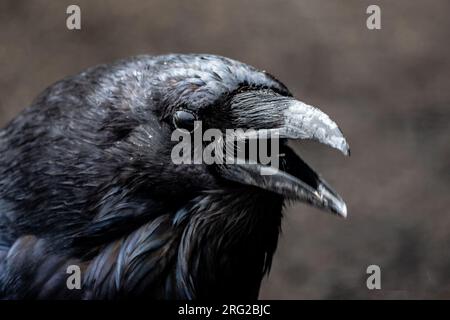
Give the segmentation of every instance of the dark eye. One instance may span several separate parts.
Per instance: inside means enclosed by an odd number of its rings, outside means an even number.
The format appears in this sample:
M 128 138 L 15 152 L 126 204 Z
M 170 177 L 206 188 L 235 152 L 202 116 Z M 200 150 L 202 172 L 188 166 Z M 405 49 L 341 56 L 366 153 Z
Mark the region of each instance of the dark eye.
M 173 122 L 176 128 L 183 129 L 185 129 L 191 132 L 194 130 L 194 122 L 197 118 L 191 113 L 186 111 L 181 110 L 177 111 L 176 111 L 173 117 Z

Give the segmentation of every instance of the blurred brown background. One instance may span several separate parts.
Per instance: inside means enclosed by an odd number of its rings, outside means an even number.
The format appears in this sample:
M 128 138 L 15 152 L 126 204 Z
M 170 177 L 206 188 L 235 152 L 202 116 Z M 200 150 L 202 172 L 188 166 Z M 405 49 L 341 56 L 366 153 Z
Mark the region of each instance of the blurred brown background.
M 349 208 L 349 219 L 342 220 L 301 204 L 289 208 L 284 221 L 284 230 L 269 278 L 264 281 L 260 298 L 289 299 L 340 298 L 450 298 L 450 147 L 450 34 L 450 1 L 401 0 L 393 1 L 272 0 L 172 1 L 163 0 L 93 1 L 46 1 L 2 0 L 0 4 L 0 126 L 4 125 L 48 85 L 67 75 L 76 73 L 90 66 L 137 54 L 160 54 L 172 52 L 198 52 L 224 55 L 269 71 L 284 82 L 299 99 L 320 107 L 340 124 L 352 148 L 352 156 L 346 159 L 336 151 L 308 142 L 299 144 L 298 149 L 306 160 L 327 178 L 346 200 Z M 382 30 L 372 32 L 366 28 L 366 9 L 371 3 L 380 5 L 382 12 Z M 66 7 L 77 3 L 82 9 L 82 31 L 69 31 L 66 27 Z M 382 290 L 369 291 L 366 286 L 366 267 L 372 264 L 380 265 L 382 273 Z

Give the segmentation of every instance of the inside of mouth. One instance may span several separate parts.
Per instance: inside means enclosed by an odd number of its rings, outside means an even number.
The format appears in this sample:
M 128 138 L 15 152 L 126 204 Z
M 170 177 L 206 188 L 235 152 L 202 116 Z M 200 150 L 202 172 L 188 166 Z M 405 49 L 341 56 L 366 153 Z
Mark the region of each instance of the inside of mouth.
M 317 190 L 319 183 L 319 178 L 316 172 L 304 161 L 284 142 L 280 147 L 280 170 L 281 170 L 297 178 L 310 186 L 314 189 Z
M 287 145 L 287 140 L 282 139 L 279 144 L 279 170 L 283 171 L 295 177 L 308 185 L 315 190 L 317 190 L 319 186 L 320 179 L 316 172 L 302 159 L 293 151 L 291 147 Z M 247 164 L 249 160 L 248 156 L 250 153 L 248 139 L 245 142 L 245 160 Z M 270 142 L 267 142 L 267 155 L 272 155 L 272 151 Z M 262 163 L 261 159 L 258 156 L 258 163 L 265 165 L 265 163 Z M 237 147 L 235 144 L 235 151 Z

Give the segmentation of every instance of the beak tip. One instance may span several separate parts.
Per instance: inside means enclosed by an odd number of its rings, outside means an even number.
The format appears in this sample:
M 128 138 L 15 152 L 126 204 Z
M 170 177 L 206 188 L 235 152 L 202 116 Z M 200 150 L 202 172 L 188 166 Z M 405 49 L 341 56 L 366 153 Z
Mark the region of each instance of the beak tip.
M 323 180 L 318 187 L 319 195 L 324 207 L 333 213 L 334 213 L 341 217 L 347 218 L 347 206 L 343 199 L 339 195 L 333 191 L 329 185 Z
M 343 154 L 345 155 L 343 156 L 350 156 L 351 154 L 351 152 L 349 147 L 346 143 L 345 145 L 339 148 L 338 148 L 342 153 Z
M 350 157 L 351 155 L 351 151 L 349 146 L 347 144 L 346 147 L 344 150 L 344 155 Z
M 343 136 L 342 137 L 340 143 L 337 147 L 345 156 L 350 156 L 351 154 L 350 146 L 349 145 Z
M 344 145 L 345 155 L 347 156 L 351 156 L 351 150 L 349 145 L 347 141 L 345 141 L 345 147 Z
M 344 202 L 340 208 L 339 207 L 338 215 L 344 218 L 345 220 L 347 217 L 347 207 L 345 203 Z

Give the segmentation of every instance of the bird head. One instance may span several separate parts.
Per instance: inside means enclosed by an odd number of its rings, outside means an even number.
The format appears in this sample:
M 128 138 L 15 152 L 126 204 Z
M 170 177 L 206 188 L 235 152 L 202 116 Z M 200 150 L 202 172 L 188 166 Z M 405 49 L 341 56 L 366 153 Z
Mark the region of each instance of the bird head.
M 278 195 L 286 199 L 302 201 L 345 217 L 347 213 L 346 205 L 340 196 L 307 164 L 288 145 L 288 140 L 311 139 L 337 149 L 346 155 L 350 152 L 348 144 L 335 122 L 327 115 L 318 109 L 294 98 L 285 85 L 266 72 L 227 58 L 211 55 L 166 55 L 153 60 L 151 64 L 142 68 L 152 69 L 150 76 L 139 72 L 135 77 L 144 77 L 151 88 L 146 94 L 152 105 L 153 120 L 148 120 L 136 128 L 131 140 L 136 145 L 146 145 L 145 149 L 135 147 L 132 152 L 140 151 L 133 159 L 139 159 L 143 173 L 146 166 L 152 165 L 153 176 L 146 177 L 145 181 L 155 186 L 154 193 L 177 195 L 181 197 L 197 192 L 214 190 L 237 185 L 261 189 Z M 247 146 L 251 140 L 261 140 L 276 137 L 278 143 L 276 148 L 277 167 L 263 163 L 257 159 L 243 163 L 206 163 L 202 161 L 198 163 L 173 163 L 173 151 L 179 143 L 179 139 L 173 139 L 174 131 L 179 130 L 186 136 L 193 138 L 199 130 L 202 148 L 206 147 L 209 142 L 201 138 L 208 129 L 216 129 L 223 133 L 228 129 L 241 129 L 245 132 L 235 136 L 236 141 L 244 141 Z M 234 156 L 224 152 L 222 159 Z M 195 151 L 194 139 L 189 142 Z

